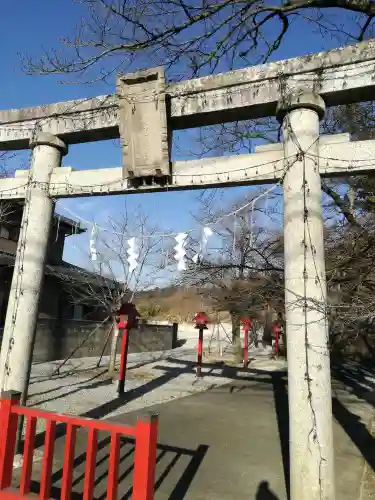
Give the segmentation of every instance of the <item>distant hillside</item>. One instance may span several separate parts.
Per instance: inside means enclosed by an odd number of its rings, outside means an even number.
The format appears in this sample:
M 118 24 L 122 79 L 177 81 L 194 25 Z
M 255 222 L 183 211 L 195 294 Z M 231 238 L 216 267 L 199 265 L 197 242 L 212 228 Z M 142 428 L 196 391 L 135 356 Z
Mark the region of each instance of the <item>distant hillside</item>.
M 196 288 L 173 287 L 168 287 L 164 288 L 158 288 L 138 293 L 135 299 L 136 306 L 143 318 L 151 318 L 161 320 L 166 320 L 180 322 L 190 322 L 196 313 L 202 310 L 206 312 L 213 320 L 215 315 L 208 300 L 205 300 Z M 225 313 L 220 317 L 224 320 L 227 315 Z

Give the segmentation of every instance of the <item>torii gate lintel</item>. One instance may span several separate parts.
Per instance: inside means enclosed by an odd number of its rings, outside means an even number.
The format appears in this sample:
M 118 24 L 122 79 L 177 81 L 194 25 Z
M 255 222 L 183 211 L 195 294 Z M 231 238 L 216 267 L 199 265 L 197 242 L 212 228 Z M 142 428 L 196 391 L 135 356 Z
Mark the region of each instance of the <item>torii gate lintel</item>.
M 284 155 L 282 142 L 255 147 L 255 153 L 171 162 L 172 174 L 164 184 L 154 182 L 146 183 L 141 180 L 136 187 L 128 177 L 123 178 L 123 169 L 119 167 L 87 170 L 76 170 L 71 167 L 59 167 L 52 170 L 48 190 L 51 198 L 64 198 L 94 196 L 105 196 L 115 194 L 134 194 L 225 187 L 272 184 L 280 182 L 284 167 Z M 320 135 L 319 144 L 319 169 L 321 177 L 328 178 L 357 175 L 367 175 L 375 171 L 375 163 L 368 160 L 375 157 L 375 140 L 350 141 L 349 134 Z M 29 170 L 16 170 L 13 177 L 0 179 L 0 199 L 21 200 L 26 197 Z
M 204 77 L 166 85 L 161 67 L 142 72 L 148 85 L 140 91 L 148 93 L 147 99 L 157 90 L 158 99 L 165 99 L 168 129 L 170 131 L 240 120 L 259 118 L 275 115 L 277 105 L 281 97 L 299 89 L 311 90 L 320 94 L 328 106 L 372 100 L 375 90 L 375 81 L 373 77 L 375 70 L 375 40 L 370 40 L 358 44 L 319 53 Z M 130 99 L 134 102 L 141 93 L 130 90 L 137 87 L 142 73 L 138 72 L 132 75 L 119 75 L 117 93 L 27 108 L 0 111 L 0 149 L 28 149 L 31 134 L 37 128 L 59 136 L 67 145 L 109 139 L 120 138 L 119 121 L 119 101 L 124 99 L 124 88 L 130 92 Z M 159 75 L 152 82 L 152 75 Z M 127 80 L 125 87 L 120 83 Z

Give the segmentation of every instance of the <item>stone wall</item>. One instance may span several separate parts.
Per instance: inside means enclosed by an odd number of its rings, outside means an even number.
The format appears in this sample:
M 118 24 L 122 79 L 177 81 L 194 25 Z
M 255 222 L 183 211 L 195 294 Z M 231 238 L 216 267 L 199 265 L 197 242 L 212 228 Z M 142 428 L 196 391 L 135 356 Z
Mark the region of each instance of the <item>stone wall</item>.
M 110 329 L 109 322 L 98 327 L 96 322 L 73 320 L 65 320 L 61 322 L 55 319 L 39 319 L 34 347 L 33 362 L 40 362 L 64 359 L 96 328 L 95 332 L 91 335 L 87 342 L 74 353 L 73 357 L 79 357 L 100 356 Z M 139 328 L 131 330 L 129 346 L 129 352 L 162 351 L 174 348 L 177 343 L 177 324 L 148 324 L 140 324 Z M 103 355 L 108 355 L 110 350 L 110 343 L 109 341 Z M 121 345 L 121 339 L 119 336 L 118 353 Z

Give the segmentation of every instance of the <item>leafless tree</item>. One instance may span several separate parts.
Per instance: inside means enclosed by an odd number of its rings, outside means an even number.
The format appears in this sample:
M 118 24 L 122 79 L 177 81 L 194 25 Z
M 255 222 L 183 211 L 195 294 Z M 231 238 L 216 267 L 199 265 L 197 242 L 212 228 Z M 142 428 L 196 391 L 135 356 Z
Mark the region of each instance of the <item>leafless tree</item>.
M 163 0 L 79 0 L 88 10 L 72 38 L 62 37 L 60 47 L 46 52 L 40 60 L 25 59 L 25 67 L 29 73 L 80 75 L 87 81 L 105 79 L 114 72 L 123 71 L 129 68 L 161 63 L 169 66 L 171 78 L 186 77 L 189 70 L 190 75 L 208 74 L 212 72 L 259 63 L 267 60 L 293 33 L 295 26 L 299 25 L 300 29 L 317 30 L 322 36 L 335 37 L 340 44 L 362 40 L 372 34 L 375 5 L 371 0 L 282 0 L 268 3 L 262 0 Z
M 248 315 L 254 320 L 261 320 L 265 310 L 270 306 L 281 309 L 283 302 L 283 268 L 282 239 L 277 227 L 272 228 L 272 215 L 268 211 L 262 198 L 256 205 L 259 191 L 241 199 L 226 211 L 215 209 L 209 196 L 201 199 L 203 207 L 198 220 L 202 226 L 209 225 L 213 232 L 208 249 L 200 254 L 200 240 L 190 240 L 188 247 L 188 269 L 181 276 L 181 283 L 196 287 L 205 298 L 209 297 L 213 309 L 217 311 L 229 311 L 232 323 L 232 342 L 238 348 L 239 342 L 240 317 Z M 271 195 L 271 211 L 277 212 L 278 198 Z M 194 259 L 194 255 L 199 257 Z
M 4 201 L 0 201 L 0 224 L 3 224 L 7 222 L 7 221 L 11 221 L 12 216 L 16 211 L 15 204 L 10 201 L 6 200 L 2 200 Z
M 86 256 L 87 270 L 71 266 L 72 272 L 67 274 L 66 270 L 58 277 L 63 281 L 65 289 L 75 304 L 90 306 L 90 310 L 103 311 L 112 331 L 111 352 L 109 365 L 110 371 L 114 371 L 119 331 L 116 325 L 116 317 L 121 305 L 125 302 L 132 302 L 137 293 L 156 282 L 161 265 L 161 252 L 162 240 L 157 234 L 155 228 L 151 228 L 147 218 L 141 212 L 129 214 L 127 210 L 115 218 L 110 218 L 104 229 L 98 229 L 95 239 L 95 260 L 89 250 L 77 245 L 77 249 Z M 134 271 L 130 272 L 128 259 L 129 239 L 135 237 L 138 250 L 137 267 Z
M 10 154 L 6 151 L 0 151 L 0 177 L 6 177 L 7 172 L 6 165 L 6 161 L 9 155 Z
M 252 209 L 251 200 L 259 197 L 254 192 L 227 209 L 226 213 L 236 214 L 210 226 L 214 231 L 210 250 L 196 264 L 191 259 L 199 249 L 199 241 L 191 241 L 188 248 L 189 268 L 181 277 L 181 281 L 197 288 L 205 297 L 209 297 L 214 309 L 229 311 L 232 319 L 233 343 L 238 342 L 239 318 L 243 315 L 249 315 L 255 320 L 261 318 L 263 323 L 271 322 L 269 318 L 263 318 L 269 306 L 281 312 L 284 307 L 284 282 L 283 241 L 281 233 L 282 215 L 280 208 L 281 193 L 276 190 L 270 197 L 267 219 L 264 198 Z M 325 240 L 328 293 L 328 307 L 326 312 L 330 323 L 330 345 L 335 352 L 359 351 L 367 355 L 375 356 L 375 336 L 373 327 L 375 305 L 374 298 L 375 276 L 373 268 L 375 241 L 375 220 L 372 212 L 346 204 L 347 216 L 337 217 L 337 206 L 335 216 L 326 218 Z M 215 210 L 215 198 L 208 194 L 201 197 L 203 208 L 200 220 L 202 224 L 209 224 L 219 219 L 223 212 Z M 325 211 L 330 210 L 331 204 L 327 197 Z M 246 208 L 235 212 L 245 204 Z
M 327 228 L 325 237 L 328 292 L 329 299 L 328 310 L 328 317 L 330 321 L 331 343 L 336 350 L 349 350 L 354 343 L 373 357 L 375 353 L 375 338 L 373 326 L 375 305 L 375 274 L 373 269 L 375 234 L 375 227 L 373 217 L 360 217 L 360 224 L 356 225 L 349 224 L 345 221 L 336 221 L 335 225 Z

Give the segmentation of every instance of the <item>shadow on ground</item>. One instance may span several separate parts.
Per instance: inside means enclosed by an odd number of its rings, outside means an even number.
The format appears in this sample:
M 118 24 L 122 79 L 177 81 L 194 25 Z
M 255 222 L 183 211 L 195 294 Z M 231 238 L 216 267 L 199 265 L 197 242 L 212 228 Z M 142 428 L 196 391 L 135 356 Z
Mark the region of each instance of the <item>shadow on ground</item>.
M 371 362 L 363 363 L 336 364 L 332 366 L 332 373 L 335 379 L 341 382 L 346 388 L 348 390 L 354 394 L 359 398 L 364 400 L 375 408 L 375 362 Z
M 277 421 L 286 489 L 289 499 L 289 425 L 287 383 L 287 375 L 285 371 L 268 371 L 250 368 L 246 369 L 216 364 L 205 364 L 204 373 L 231 379 L 232 383 L 221 386 L 212 384 L 207 391 L 222 390 L 234 395 L 249 388 L 248 383 L 255 382 L 250 391 L 257 391 L 257 384 L 267 385 L 272 389 Z M 180 478 L 176 480 L 176 485 L 168 500 L 175 500 L 184 498 L 207 453 L 208 445 L 202 444 L 193 449 L 160 444 L 158 448 L 158 465 L 163 461 L 163 470 L 159 473 L 156 485 L 156 491 L 165 480 L 168 475 L 173 473 L 174 465 L 183 457 L 189 457 L 189 462 Z M 161 364 L 153 368 L 163 371 L 162 375 L 145 383 L 141 386 L 130 390 L 122 397 L 118 397 L 86 412 L 82 417 L 101 419 L 106 417 L 128 403 L 160 387 L 183 374 L 195 372 L 195 362 L 167 359 L 169 366 Z M 333 402 L 333 413 L 336 420 L 342 427 L 368 463 L 375 471 L 375 440 L 357 415 L 353 413 L 335 396 Z M 374 388 L 374 370 L 367 367 L 340 367 L 331 368 L 335 379 L 363 399 L 368 400 L 369 394 L 364 397 L 365 385 L 368 393 Z M 128 439 L 122 445 L 121 460 L 123 464 L 127 464 L 119 479 L 125 483 L 121 498 L 126 499 L 131 498 L 131 482 L 134 441 Z M 254 500 L 279 500 L 268 482 L 265 480 L 260 483 Z M 102 440 L 99 444 L 102 456 L 98 458 L 98 470 L 107 462 L 108 454 L 109 438 Z M 60 470 L 54 472 L 52 497 L 59 493 L 59 482 L 62 476 L 62 464 Z M 83 467 L 85 460 L 85 452 L 75 458 L 74 468 Z M 75 491 L 83 482 L 84 470 L 73 484 Z M 44 443 L 44 433 L 39 433 L 36 439 L 36 448 Z M 62 437 L 65 433 L 65 425 L 57 425 L 57 437 Z M 94 376 L 91 386 L 100 385 L 104 381 L 96 381 Z M 105 490 L 96 499 L 104 500 Z M 102 474 L 106 475 L 108 469 L 104 468 Z M 99 475 L 101 482 L 103 478 Z
M 111 381 L 106 376 L 106 379 L 95 383 L 93 381 L 103 377 L 106 373 L 103 371 L 83 381 L 65 385 L 60 385 L 59 387 L 51 389 L 37 393 L 30 394 L 29 398 L 34 398 L 55 392 L 62 389 L 70 389 L 63 393 L 47 399 L 43 399 L 42 402 L 44 403 L 52 401 L 63 398 L 78 392 L 83 389 L 88 389 L 98 387 L 102 385 L 110 385 Z M 37 406 L 40 403 L 28 404 L 29 407 Z
M 255 500 L 279 500 L 279 499 L 270 488 L 268 481 L 262 481 L 259 485 L 256 495 Z
M 221 376 L 235 380 L 266 382 L 272 384 L 280 438 L 286 484 L 289 484 L 289 419 L 287 385 L 287 373 L 283 371 L 276 371 L 272 372 L 254 369 L 245 369 L 228 366 L 223 366 L 221 374 L 215 376 Z M 353 413 L 335 396 L 332 400 L 334 418 L 342 427 L 374 471 L 375 469 L 375 438 L 370 433 L 367 427 L 357 415 Z M 348 390 L 362 400 L 375 406 L 374 394 L 375 390 L 375 368 L 367 364 L 360 365 L 354 364 L 346 365 L 333 365 L 332 370 L 333 378 L 342 385 L 343 389 Z M 194 372 L 195 364 L 191 362 L 184 362 L 185 366 L 190 366 L 190 373 Z M 173 371 L 174 368 L 158 366 L 154 368 Z M 204 365 L 212 371 L 218 365 Z M 171 364 L 175 360 L 169 360 Z M 240 386 L 235 388 L 239 390 Z
M 110 401 L 96 407 L 82 414 L 81 417 L 100 419 L 104 418 L 128 403 L 162 386 L 178 376 L 182 373 L 190 372 L 190 367 L 178 369 L 178 374 L 174 371 L 170 372 L 168 371 L 159 377 L 156 378 L 149 381 L 137 388 L 131 389 L 121 396 L 117 397 Z M 115 387 L 110 380 L 103 380 L 95 382 L 84 388 L 93 388 L 105 385 L 111 386 L 115 392 Z M 43 445 L 45 436 L 44 431 L 36 435 L 35 446 L 37 448 Z M 65 424 L 58 424 L 56 427 L 56 438 L 61 437 L 65 435 Z M 82 387 L 75 390 L 78 391 L 82 390 Z M 68 393 L 72 394 L 73 390 Z
M 176 481 L 172 491 L 168 496 L 168 500 L 177 500 L 184 499 L 195 476 L 207 452 L 209 447 L 203 444 L 192 450 L 184 448 L 159 444 L 157 448 L 157 461 L 158 472 L 154 490 L 157 492 L 177 462 L 183 458 L 188 462 L 183 472 Z M 118 499 L 127 500 L 132 497 L 132 476 L 134 468 L 134 461 L 135 441 L 130 438 L 121 438 L 120 459 L 118 479 Z M 98 442 L 98 448 L 96 464 L 96 473 L 94 487 L 94 494 L 95 500 L 105 500 L 107 496 L 106 481 L 108 469 L 110 437 L 106 437 Z M 75 457 L 73 465 L 75 477 L 72 482 L 72 500 L 82 498 L 85 472 L 86 451 Z M 61 482 L 63 475 L 63 463 L 59 463 L 60 468 L 53 473 L 51 479 L 51 498 L 61 498 Z M 39 494 L 41 484 L 33 479 L 31 486 L 32 493 Z M 79 440 L 86 440 L 86 435 L 81 435 Z

